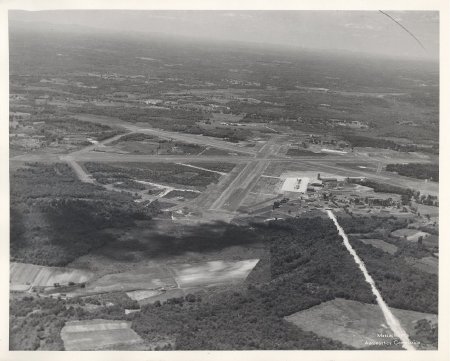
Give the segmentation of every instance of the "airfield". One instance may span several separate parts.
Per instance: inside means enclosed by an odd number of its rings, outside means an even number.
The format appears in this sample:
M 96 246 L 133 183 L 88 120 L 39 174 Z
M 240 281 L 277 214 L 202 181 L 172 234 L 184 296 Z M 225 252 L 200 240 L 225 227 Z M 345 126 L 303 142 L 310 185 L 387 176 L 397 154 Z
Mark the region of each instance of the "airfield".
M 81 182 L 96 183 L 95 177 L 87 171 L 85 163 L 110 164 L 132 163 L 137 164 L 174 164 L 194 169 L 198 168 L 219 176 L 217 182 L 209 184 L 206 190 L 199 190 L 194 187 L 187 187 L 180 190 L 202 192 L 197 198 L 181 202 L 171 200 L 177 204 L 168 208 L 173 214 L 202 213 L 201 219 L 230 221 L 248 210 L 254 210 L 255 206 L 263 206 L 282 198 L 284 192 L 281 185 L 288 176 L 315 178 L 319 174 L 325 174 L 331 177 L 366 177 L 392 186 L 408 187 L 436 197 L 439 190 L 438 183 L 419 180 L 384 171 L 383 167 L 390 163 L 430 163 L 434 159 L 428 155 L 372 149 L 357 149 L 345 152 L 318 152 L 312 155 L 290 156 L 286 154 L 286 146 L 294 139 L 281 131 L 270 135 L 267 140 L 255 140 L 251 147 L 207 136 L 172 132 L 126 122 L 117 118 L 83 114 L 76 117 L 81 120 L 115 127 L 123 133 L 92 144 L 72 152 L 60 154 L 38 152 L 15 156 L 10 159 L 11 169 L 29 162 L 50 163 L 63 162 L 69 164 Z M 113 144 L 129 134 L 145 134 L 160 138 L 203 147 L 207 150 L 214 149 L 222 155 L 194 154 L 175 154 L 171 155 L 151 154 L 137 154 L 130 152 L 118 151 Z M 228 171 L 219 171 L 208 168 L 208 164 L 230 163 L 235 167 Z M 150 179 L 134 179 L 139 182 L 146 182 L 162 189 L 174 189 L 174 185 L 162 184 Z M 162 191 L 159 195 L 145 199 L 155 200 L 163 198 L 167 193 Z M 173 217 L 179 219 L 183 217 Z

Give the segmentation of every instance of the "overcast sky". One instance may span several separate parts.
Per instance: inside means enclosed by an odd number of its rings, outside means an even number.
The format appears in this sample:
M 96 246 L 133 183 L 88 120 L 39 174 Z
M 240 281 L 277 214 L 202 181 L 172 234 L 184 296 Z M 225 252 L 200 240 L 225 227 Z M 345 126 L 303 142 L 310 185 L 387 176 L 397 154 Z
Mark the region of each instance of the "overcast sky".
M 377 11 L 128 11 L 110 10 L 87 11 L 69 10 L 71 11 L 10 12 L 10 23 L 27 22 L 31 27 L 40 26 L 44 23 L 86 26 L 92 28 L 124 32 L 134 31 L 166 34 L 179 37 L 184 36 L 188 37 L 276 44 L 294 47 L 302 47 L 315 49 L 342 50 L 393 56 L 438 59 L 439 53 L 439 12 L 409 11 L 386 11 L 418 38 L 425 48 L 421 48 L 414 38 L 388 17 Z

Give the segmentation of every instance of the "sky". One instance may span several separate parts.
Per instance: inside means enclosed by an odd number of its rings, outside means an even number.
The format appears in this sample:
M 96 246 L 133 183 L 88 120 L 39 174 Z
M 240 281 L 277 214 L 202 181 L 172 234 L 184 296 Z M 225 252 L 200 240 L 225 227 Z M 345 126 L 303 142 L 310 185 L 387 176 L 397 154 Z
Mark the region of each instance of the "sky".
M 97 29 L 121 32 L 138 32 L 168 35 L 178 37 L 198 38 L 215 41 L 236 41 L 279 45 L 296 48 L 347 51 L 394 57 L 419 58 L 434 60 L 439 59 L 439 13 L 431 11 L 385 11 L 410 31 L 423 45 L 424 50 L 415 39 L 391 19 L 377 11 L 192 11 L 156 11 L 146 10 L 142 11 L 106 10 L 66 10 L 64 11 L 11 11 L 9 16 L 10 24 L 26 24 L 27 27 L 40 26 L 44 24 L 63 25 L 89 27 L 93 31 Z

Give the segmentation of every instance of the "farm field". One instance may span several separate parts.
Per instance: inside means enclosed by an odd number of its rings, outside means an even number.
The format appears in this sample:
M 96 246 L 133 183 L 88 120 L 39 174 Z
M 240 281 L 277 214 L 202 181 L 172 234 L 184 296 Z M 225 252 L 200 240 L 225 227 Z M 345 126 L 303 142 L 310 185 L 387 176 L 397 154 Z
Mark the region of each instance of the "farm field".
M 205 286 L 209 286 L 227 283 L 233 283 L 243 281 L 257 264 L 259 260 L 257 259 L 253 259 L 249 260 L 239 261 L 234 262 L 230 261 L 212 261 L 202 264 L 187 264 L 171 267 L 175 275 L 175 279 L 178 285 L 182 288 Z
M 53 287 L 55 283 L 59 283 L 61 285 L 66 285 L 70 282 L 79 283 L 84 283 L 89 281 L 94 275 L 92 272 L 78 269 L 40 266 L 30 264 L 11 262 L 10 265 L 10 279 L 11 289 L 13 290 L 18 287 L 18 289 L 32 286 Z
M 370 245 L 376 248 L 378 248 L 390 254 L 395 254 L 398 248 L 398 247 L 382 240 L 378 239 L 366 239 L 360 238 L 362 239 L 358 239 L 365 244 Z
M 61 337 L 64 342 L 64 348 L 68 351 L 106 350 L 114 350 L 126 346 L 137 350 L 136 346 L 143 346 L 143 341 L 139 335 L 131 329 L 131 322 L 97 319 L 84 321 L 73 321 L 67 322 L 61 331 Z
M 345 344 L 359 349 L 379 345 L 385 345 L 384 349 L 396 348 L 393 337 L 383 337 L 378 335 L 392 335 L 392 332 L 387 325 L 383 315 L 378 305 L 361 303 L 356 301 L 341 299 L 338 298 L 331 301 L 325 302 L 311 308 L 286 317 L 285 319 L 306 331 L 310 331 L 322 336 L 337 340 Z M 437 317 L 436 315 L 398 309 L 391 309 L 393 313 L 399 320 L 401 324 L 410 337 L 412 342 L 416 333 L 415 327 L 418 321 L 424 319 L 429 321 L 433 324 L 437 324 Z M 428 345 L 423 344 L 421 348 L 428 349 L 433 348 Z M 391 344 L 383 344 L 384 341 Z
M 223 284 L 232 284 L 243 282 L 258 262 L 258 259 L 254 259 L 237 261 L 227 261 L 219 260 L 190 263 L 172 263 L 176 260 L 172 259 L 170 264 L 166 265 L 161 261 L 158 266 L 138 266 L 138 268 L 125 272 L 111 273 L 103 276 L 87 284 L 85 288 L 75 290 L 77 291 L 67 293 L 68 297 L 82 296 L 110 292 L 125 291 L 130 298 L 139 301 L 150 298 L 156 300 L 162 293 L 176 291 L 177 288 L 186 289 L 197 287 L 208 287 Z
M 131 291 L 143 289 L 172 288 L 177 286 L 170 274 L 170 272 L 162 267 L 146 267 L 127 272 L 114 273 L 105 275 L 96 280 L 91 283 L 87 284 L 85 289 L 79 290 L 69 295 L 74 296 L 79 295 L 100 293 L 120 291 Z

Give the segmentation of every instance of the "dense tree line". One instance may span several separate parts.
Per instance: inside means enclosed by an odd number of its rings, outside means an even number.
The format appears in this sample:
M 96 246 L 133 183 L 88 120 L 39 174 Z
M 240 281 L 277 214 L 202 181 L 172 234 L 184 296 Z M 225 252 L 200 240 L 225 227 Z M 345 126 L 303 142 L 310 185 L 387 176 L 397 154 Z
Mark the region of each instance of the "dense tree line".
M 415 178 L 420 179 L 428 179 L 437 182 L 439 181 L 439 164 L 409 163 L 405 164 L 389 164 L 386 166 L 386 170 L 391 172 L 395 172 L 401 175 Z
M 400 144 L 388 139 L 378 138 L 357 135 L 347 134 L 345 136 L 345 140 L 349 142 L 352 147 L 369 147 L 386 149 L 390 149 L 398 151 L 417 151 L 417 145 L 413 144 Z
M 411 189 L 393 185 L 385 183 L 381 183 L 373 180 L 368 179 L 364 180 L 351 179 L 350 182 L 357 184 L 358 184 L 372 188 L 375 192 L 387 193 L 391 193 L 409 196 L 410 198 L 414 193 L 415 192 Z

